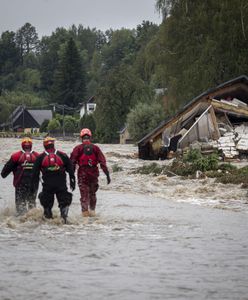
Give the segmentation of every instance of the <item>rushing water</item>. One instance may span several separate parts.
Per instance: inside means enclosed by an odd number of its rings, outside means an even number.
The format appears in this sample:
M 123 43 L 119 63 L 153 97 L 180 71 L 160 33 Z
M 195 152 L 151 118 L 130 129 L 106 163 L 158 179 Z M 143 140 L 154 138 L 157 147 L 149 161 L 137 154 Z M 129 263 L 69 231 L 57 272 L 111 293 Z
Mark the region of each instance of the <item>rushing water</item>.
M 69 214 L 69 225 L 63 225 L 60 221 L 58 207 L 54 206 L 55 219 L 46 221 L 42 220 L 42 210 L 39 205 L 25 216 L 20 218 L 15 217 L 14 204 L 14 192 L 10 177 L 0 180 L 0 268 L 1 272 L 0 287 L 0 300 L 67 299 L 192 299 L 248 299 L 248 286 L 247 282 L 248 266 L 248 223 L 246 210 L 238 211 L 217 209 L 174 201 L 170 198 L 162 198 L 144 194 L 111 190 L 111 184 L 106 191 L 105 178 L 101 178 L 101 188 L 98 194 L 97 217 L 85 219 L 80 216 L 79 191 L 75 191 L 73 201 Z

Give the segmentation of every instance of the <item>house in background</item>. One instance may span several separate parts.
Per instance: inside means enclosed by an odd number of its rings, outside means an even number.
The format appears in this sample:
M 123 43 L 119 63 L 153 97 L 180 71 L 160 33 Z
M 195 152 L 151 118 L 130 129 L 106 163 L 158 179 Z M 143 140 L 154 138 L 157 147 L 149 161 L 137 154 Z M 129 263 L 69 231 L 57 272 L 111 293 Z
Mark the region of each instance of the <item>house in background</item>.
M 248 121 L 248 77 L 243 75 L 226 82 L 199 95 L 186 105 L 175 115 L 165 120 L 156 128 L 138 142 L 139 154 L 139 158 L 144 159 L 155 159 L 164 158 L 162 149 L 166 149 L 167 152 L 173 151 L 174 152 L 178 149 L 185 149 L 191 144 L 197 141 L 201 142 L 218 141 L 219 143 L 224 140 L 222 149 L 226 156 L 233 157 L 238 153 L 234 147 L 235 141 L 229 136 L 233 135 L 235 128 L 241 130 Z M 248 151 L 248 142 L 242 141 L 247 144 L 246 151 Z
M 129 133 L 128 130 L 127 126 L 126 125 L 119 131 L 120 137 L 120 144 L 130 144 L 134 142 L 131 138 Z
M 13 131 L 18 132 L 32 133 L 39 132 L 39 129 L 42 123 L 46 120 L 51 120 L 52 118 L 52 111 L 50 110 L 29 110 L 27 109 L 23 106 L 18 106 L 11 114 L 9 117 L 8 122 L 5 123 L 0 126 L 4 128 L 8 127 L 12 129 Z
M 81 105 L 80 112 L 80 117 L 81 119 L 84 115 L 88 115 L 94 112 L 96 108 L 95 97 L 96 96 L 93 96 L 91 97 L 86 101 L 82 103 L 79 104 Z

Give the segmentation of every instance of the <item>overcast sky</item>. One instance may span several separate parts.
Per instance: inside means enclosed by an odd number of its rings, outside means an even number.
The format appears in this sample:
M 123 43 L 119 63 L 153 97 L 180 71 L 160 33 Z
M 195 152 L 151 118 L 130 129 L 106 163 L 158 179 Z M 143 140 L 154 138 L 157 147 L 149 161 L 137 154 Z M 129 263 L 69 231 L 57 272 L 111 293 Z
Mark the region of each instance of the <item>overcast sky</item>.
M 96 28 L 104 31 L 108 29 L 134 28 L 144 20 L 147 20 L 157 24 L 161 24 L 161 17 L 155 9 L 156 0 L 0 0 L 0 33 L 9 30 L 15 32 L 27 22 L 31 23 L 35 27 L 40 38 L 44 35 L 50 35 L 58 27 L 63 27 L 68 28 L 74 23 L 77 27 L 80 23 L 85 27 Z

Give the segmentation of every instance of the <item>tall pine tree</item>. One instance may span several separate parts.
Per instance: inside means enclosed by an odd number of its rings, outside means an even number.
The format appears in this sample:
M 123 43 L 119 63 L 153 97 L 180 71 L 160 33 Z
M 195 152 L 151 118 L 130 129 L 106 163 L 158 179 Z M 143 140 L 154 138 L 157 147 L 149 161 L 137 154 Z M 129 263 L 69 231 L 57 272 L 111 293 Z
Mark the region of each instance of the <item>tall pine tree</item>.
M 53 97 L 52 101 L 72 107 L 76 107 L 83 99 L 86 93 L 85 82 L 85 74 L 82 65 L 78 48 L 77 47 L 72 37 L 68 41 L 61 50 L 59 63 L 54 77 L 53 93 Z

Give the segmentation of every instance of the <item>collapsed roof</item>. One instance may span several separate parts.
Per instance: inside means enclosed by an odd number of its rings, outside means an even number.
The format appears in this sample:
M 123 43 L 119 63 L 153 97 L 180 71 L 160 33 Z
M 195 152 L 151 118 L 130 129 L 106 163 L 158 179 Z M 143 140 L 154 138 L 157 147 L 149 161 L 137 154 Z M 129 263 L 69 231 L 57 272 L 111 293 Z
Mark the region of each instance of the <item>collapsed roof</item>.
M 238 77 L 206 91 L 195 98 L 182 108 L 176 115 L 169 118 L 162 122 L 160 125 L 138 142 L 139 152 L 139 157 L 143 159 L 158 159 L 161 151 L 161 147 L 164 146 L 170 141 L 174 139 L 174 149 L 175 151 L 175 146 L 182 149 L 188 146 L 191 142 L 202 140 L 216 140 L 220 138 L 223 124 L 232 127 L 248 121 L 248 77 L 244 75 Z

